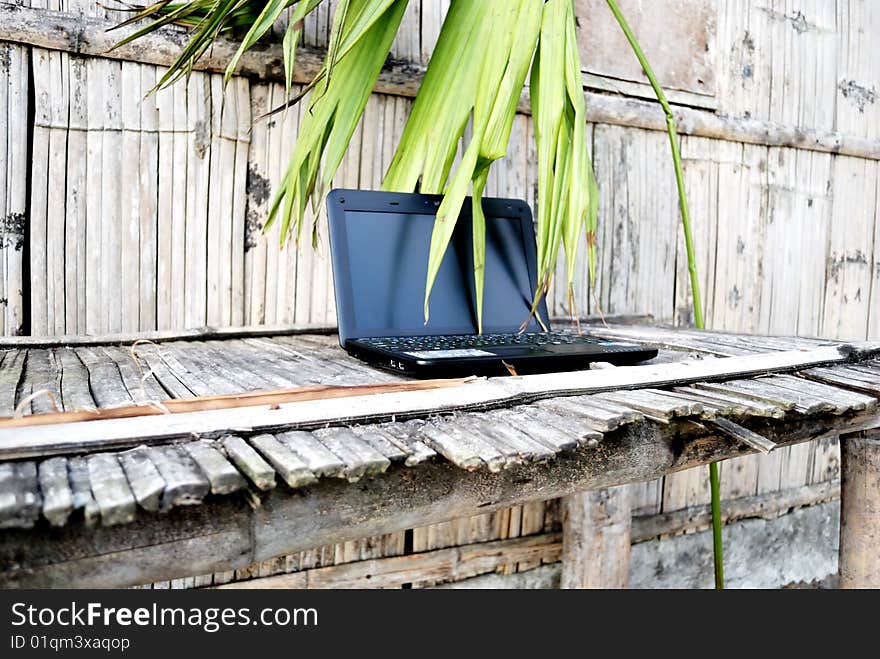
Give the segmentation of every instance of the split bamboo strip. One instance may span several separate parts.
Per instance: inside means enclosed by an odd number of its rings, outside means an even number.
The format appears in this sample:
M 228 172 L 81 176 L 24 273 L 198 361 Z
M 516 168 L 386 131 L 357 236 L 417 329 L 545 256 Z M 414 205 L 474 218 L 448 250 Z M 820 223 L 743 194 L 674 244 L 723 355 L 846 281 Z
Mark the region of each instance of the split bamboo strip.
M 319 385 L 282 390 L 250 391 L 242 393 L 195 397 L 195 398 L 146 401 L 141 404 L 34 414 L 21 417 L 0 417 L 0 428 L 14 428 L 119 418 L 127 418 L 247 407 L 266 406 L 271 409 L 280 404 L 378 394 L 430 390 L 454 387 L 470 382 L 473 378 L 430 380 L 410 382 L 394 382 L 379 384 L 343 386 Z

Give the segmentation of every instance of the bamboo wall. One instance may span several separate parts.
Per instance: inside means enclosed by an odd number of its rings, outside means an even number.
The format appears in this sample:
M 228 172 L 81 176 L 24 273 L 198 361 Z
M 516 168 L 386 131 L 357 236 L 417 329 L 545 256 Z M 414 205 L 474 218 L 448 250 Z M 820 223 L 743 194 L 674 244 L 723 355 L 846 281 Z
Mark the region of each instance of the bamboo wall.
M 285 97 L 282 85 L 238 76 L 224 89 L 219 73 L 194 72 L 190 79 L 143 99 L 161 74 L 159 67 L 0 42 L 0 235 L 0 323 L 5 334 L 96 334 L 126 330 L 335 321 L 325 231 L 318 252 L 291 244 L 279 251 L 277 228 L 264 235 L 259 230 L 296 133 L 301 108 L 251 124 Z M 880 163 L 864 153 L 880 153 L 880 59 L 870 50 L 869 36 L 880 32 L 880 4 L 869 0 L 721 0 L 715 4 L 708 51 L 714 64 L 714 95 L 699 98 L 678 95 L 702 114 L 726 118 L 730 135 L 684 135 L 681 141 L 708 325 L 718 329 L 880 339 Z M 599 280 L 595 297 L 587 294 L 585 269 L 579 268 L 579 311 L 652 314 L 659 320 L 690 322 L 689 288 L 666 134 L 622 117 L 589 125 L 600 189 Z M 553 531 L 559 526 L 556 502 L 545 502 L 369 541 L 316 550 L 251 568 L 241 577 Z M 726 498 L 751 497 L 825 483 L 838 477 L 836 443 L 823 441 L 723 463 L 721 488 Z M 407 96 L 376 93 L 371 99 L 334 184 L 347 187 L 378 188 L 412 102 Z M 535 199 L 535 155 L 529 115 L 516 117 L 507 157 L 491 170 L 489 193 Z M 642 516 L 678 510 L 708 502 L 706 473 L 685 472 L 632 488 L 634 514 Z M 412 0 L 392 56 L 415 64 L 427 64 L 448 0 Z M 89 0 L 33 0 L 32 6 L 70 13 L 119 18 Z M 326 44 L 330 12 L 324 4 L 305 24 L 305 45 Z M 817 135 L 866 147 L 859 150 L 813 148 L 807 138 L 785 145 L 785 135 Z M 591 88 L 630 91 L 623 82 L 593 76 Z M 553 294 L 554 311 L 563 315 L 562 295 Z M 582 29 L 590 29 L 591 15 L 581 15 Z M 595 2 L 578 2 L 579 10 L 595 9 Z M 514 563 L 506 571 L 535 567 Z

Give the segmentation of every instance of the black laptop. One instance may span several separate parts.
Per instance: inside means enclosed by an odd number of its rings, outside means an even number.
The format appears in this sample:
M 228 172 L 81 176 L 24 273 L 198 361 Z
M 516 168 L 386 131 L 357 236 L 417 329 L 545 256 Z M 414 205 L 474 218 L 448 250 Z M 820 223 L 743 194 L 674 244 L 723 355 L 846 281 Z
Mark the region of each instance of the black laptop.
M 567 331 L 543 331 L 533 316 L 521 332 L 521 327 L 529 316 L 537 274 L 537 253 L 531 211 L 524 201 L 508 199 L 483 199 L 486 222 L 485 280 L 483 302 L 483 334 L 477 333 L 472 247 L 471 200 L 467 199 L 436 279 L 430 298 L 430 321 L 424 323 L 423 306 L 429 247 L 440 196 L 337 189 L 331 192 L 327 200 L 340 345 L 353 356 L 380 367 L 420 378 L 576 370 L 597 361 L 628 365 L 655 357 L 658 351 L 638 345 L 608 341 Z M 536 311 L 549 329 L 546 305 L 543 300 Z

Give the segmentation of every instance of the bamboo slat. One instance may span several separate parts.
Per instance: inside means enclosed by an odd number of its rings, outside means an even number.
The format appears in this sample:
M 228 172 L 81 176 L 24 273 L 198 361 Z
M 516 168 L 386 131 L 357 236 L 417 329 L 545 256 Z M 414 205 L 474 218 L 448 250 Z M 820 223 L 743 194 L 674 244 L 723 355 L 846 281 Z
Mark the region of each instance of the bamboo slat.
M 29 101 L 29 52 L 24 48 L 3 42 L 0 46 L 0 56 L 7 65 L 0 68 L 0 107 L 5 107 L 5 130 L 0 130 L 0 187 L 0 220 L 0 290 L 5 301 L 0 310 L 0 319 L 3 335 L 22 333 L 25 320 L 23 293 L 25 286 L 23 279 L 23 251 L 25 240 L 25 226 L 24 221 L 28 206 L 27 189 L 28 156 L 27 145 Z

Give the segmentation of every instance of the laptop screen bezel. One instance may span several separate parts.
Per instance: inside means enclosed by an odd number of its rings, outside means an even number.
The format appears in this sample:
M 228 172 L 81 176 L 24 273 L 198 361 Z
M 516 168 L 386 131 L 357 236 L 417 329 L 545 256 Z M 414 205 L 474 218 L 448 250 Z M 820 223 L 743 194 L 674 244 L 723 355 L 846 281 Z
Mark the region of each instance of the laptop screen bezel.
M 399 331 L 388 328 L 369 330 L 358 327 L 356 321 L 345 213 L 350 212 L 362 212 L 434 215 L 442 199 L 442 195 L 431 195 L 343 189 L 334 189 L 327 198 L 329 233 L 340 344 L 345 346 L 346 341 L 353 339 L 401 335 Z M 531 210 L 524 200 L 497 198 L 483 198 L 483 208 L 486 218 L 501 217 L 520 221 L 523 239 L 523 251 L 529 275 L 530 295 L 534 296 L 535 284 L 537 277 L 537 250 Z M 419 336 L 438 335 L 440 331 L 427 327 L 406 331 L 406 335 Z M 548 321 L 546 300 L 542 297 L 537 310 L 543 320 Z M 471 214 L 471 200 L 469 196 L 463 205 L 461 216 L 469 218 Z M 497 328 L 486 326 L 483 331 L 515 331 L 519 327 Z

